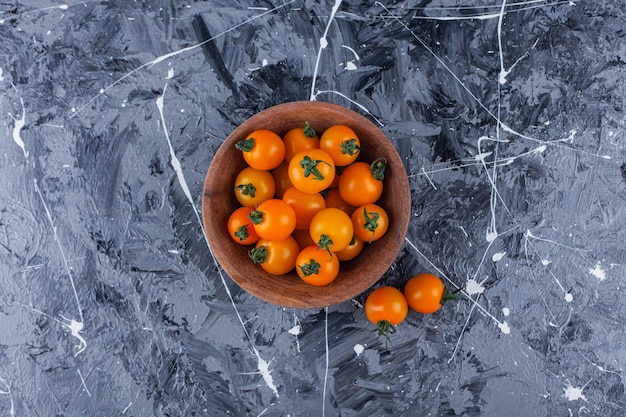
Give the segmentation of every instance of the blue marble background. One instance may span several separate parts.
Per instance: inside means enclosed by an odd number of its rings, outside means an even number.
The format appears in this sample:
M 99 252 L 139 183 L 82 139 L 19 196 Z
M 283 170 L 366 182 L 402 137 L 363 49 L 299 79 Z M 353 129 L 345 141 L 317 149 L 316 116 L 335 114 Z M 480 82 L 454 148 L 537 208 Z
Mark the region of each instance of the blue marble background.
M 30 0 L 0 2 L 0 416 L 625 416 L 626 149 L 625 141 L 626 13 L 621 0 L 563 0 L 493 1 L 411 0 L 369 1 L 349 0 L 77 1 Z M 388 347 L 373 334 L 362 309 L 367 292 L 348 302 L 319 310 L 289 310 L 260 301 L 238 288 L 211 259 L 199 219 L 203 180 L 218 146 L 239 123 L 266 107 L 294 100 L 325 100 L 360 112 L 379 124 L 406 161 L 412 192 L 412 218 L 405 246 L 379 284 L 402 286 L 411 275 L 428 270 L 443 277 L 450 288 L 462 287 L 468 297 L 428 316 L 409 314 Z

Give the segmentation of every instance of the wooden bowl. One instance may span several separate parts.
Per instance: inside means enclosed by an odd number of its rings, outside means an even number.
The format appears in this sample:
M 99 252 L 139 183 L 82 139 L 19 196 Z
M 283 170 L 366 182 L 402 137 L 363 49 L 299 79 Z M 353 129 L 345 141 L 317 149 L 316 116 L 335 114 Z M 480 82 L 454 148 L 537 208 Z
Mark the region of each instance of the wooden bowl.
M 204 185 L 202 204 L 203 222 L 211 249 L 222 268 L 240 287 L 258 298 L 283 307 L 304 308 L 320 308 L 343 302 L 360 294 L 377 282 L 393 263 L 403 245 L 410 218 L 410 192 L 407 175 L 402 161 L 393 145 L 379 128 L 363 116 L 341 106 L 326 103 L 306 101 L 286 103 L 269 108 L 251 117 L 232 132 L 218 150 L 209 168 Z M 387 160 L 384 183 L 384 191 L 377 203 L 387 210 L 390 220 L 390 226 L 387 233 L 379 240 L 365 246 L 361 254 L 351 261 L 342 262 L 339 275 L 332 283 L 324 287 L 316 287 L 303 282 L 294 270 L 287 275 L 275 276 L 267 273 L 258 265 L 253 264 L 247 255 L 251 246 L 242 246 L 232 241 L 227 231 L 227 221 L 232 211 L 239 206 L 233 192 L 234 180 L 238 172 L 246 166 L 240 151 L 235 149 L 235 144 L 255 129 L 270 129 L 282 137 L 290 129 L 304 125 L 307 120 L 319 134 L 332 125 L 344 124 L 352 128 L 360 139 L 362 150 L 358 160 L 370 162 L 382 156 Z

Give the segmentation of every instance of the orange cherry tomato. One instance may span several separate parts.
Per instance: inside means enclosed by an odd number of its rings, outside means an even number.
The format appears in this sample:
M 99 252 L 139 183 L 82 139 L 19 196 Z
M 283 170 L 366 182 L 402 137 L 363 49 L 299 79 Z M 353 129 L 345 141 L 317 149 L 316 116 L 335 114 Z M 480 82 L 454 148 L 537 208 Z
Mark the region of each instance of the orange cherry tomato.
M 387 212 L 380 206 L 375 204 L 367 204 L 357 208 L 353 213 L 351 217 L 352 223 L 353 221 L 354 232 L 357 237 L 365 242 L 370 242 L 370 243 L 379 239 L 387 232 L 389 224 L 389 220 Z
M 292 186 L 291 181 L 288 174 L 288 162 L 283 161 L 280 165 L 271 171 L 271 175 L 273 176 L 275 184 L 275 197 L 279 198 L 283 197 L 284 193 L 288 188 Z
M 369 321 L 375 324 L 379 335 L 385 337 L 386 341 L 389 342 L 389 334 L 395 333 L 395 326 L 403 322 L 408 313 L 408 306 L 407 301 L 403 293 L 395 287 L 387 286 L 382 286 L 372 291 L 365 301 L 365 312 Z
M 304 230 L 308 229 L 312 219 L 319 211 L 325 208 L 325 201 L 322 195 L 318 193 L 305 193 L 292 186 L 285 191 L 282 200 L 289 205 L 294 211 L 296 215 L 296 224 L 295 228 L 298 230 Z
M 404 294 L 410 307 L 417 312 L 424 314 L 430 314 L 435 312 L 440 308 L 447 298 L 454 298 L 454 296 L 448 294 L 441 279 L 434 275 L 429 273 L 423 273 L 414 276 L 407 281 L 404 288 Z
M 340 209 L 347 213 L 348 215 L 352 215 L 356 207 L 349 204 L 342 198 L 337 188 L 331 188 L 326 191 L 326 198 L 325 196 L 326 207 L 332 207 Z
M 297 243 L 293 237 L 289 236 L 282 240 L 272 241 L 261 239 L 257 242 L 256 246 L 249 253 L 250 257 L 254 263 L 259 264 L 267 272 L 274 275 L 282 275 L 291 271 L 295 266 L 297 257 L 300 251 Z
M 309 150 L 300 152 L 295 155 L 289 163 L 289 177 L 294 187 L 301 191 L 309 193 L 317 193 L 327 188 L 333 181 L 335 174 L 335 165 L 330 155 L 320 149 L 311 149 Z
M 249 213 L 253 210 L 251 207 L 239 207 L 230 215 L 227 223 L 229 234 L 236 243 L 243 245 L 255 244 L 259 238 L 251 222 L 248 217 Z
M 304 248 L 311 245 L 316 245 L 316 244 L 311 237 L 308 229 L 304 230 L 300 230 L 296 229 L 292 234 L 292 236 L 297 242 L 300 248 Z
M 285 145 L 285 161 L 290 162 L 294 155 L 302 151 L 319 148 L 320 140 L 315 131 L 307 121 L 304 126 L 292 129 L 283 136 L 283 141 Z
M 354 234 L 354 229 L 351 219 L 346 213 L 339 209 L 335 208 L 327 208 L 318 212 L 312 219 L 309 230 L 312 240 L 321 248 L 331 252 L 337 252 L 349 245 Z
M 292 208 L 286 203 L 279 199 L 269 199 L 260 204 L 257 208 L 250 212 L 249 217 L 253 224 L 256 232 L 261 239 L 268 240 L 282 240 L 288 237 L 295 230 L 296 222 L 296 215 Z
M 364 247 L 364 242 L 354 236 L 349 244 L 349 245 L 340 251 L 336 252 L 336 254 L 340 261 L 347 261 L 353 259 L 360 254 Z
M 235 197 L 242 206 L 249 207 L 254 207 L 266 200 L 273 198 L 275 191 L 275 183 L 274 179 L 269 171 L 258 170 L 251 167 L 247 167 L 240 171 L 234 180 L 234 187 Z
M 262 129 L 253 131 L 244 139 L 236 143 L 235 147 L 242 152 L 245 160 L 251 167 L 260 170 L 270 170 L 276 168 L 285 159 L 285 147 L 281 137 L 269 130 Z
M 307 283 L 316 286 L 324 286 L 329 284 L 334 281 L 338 274 L 340 266 L 339 259 L 331 253 L 329 253 L 316 245 L 312 245 L 306 247 L 300 251 L 296 260 L 296 270 L 301 279 Z
M 355 162 L 347 166 L 342 173 L 341 176 L 338 189 L 343 199 L 348 203 L 356 207 L 366 204 L 376 202 L 381 195 L 383 190 L 384 168 L 384 162 L 380 160 L 376 160 L 371 165 L 364 162 Z
M 319 145 L 320 149 L 324 150 L 330 155 L 337 166 L 345 166 L 350 164 L 356 160 L 360 152 L 360 141 L 357 135 L 350 127 L 343 125 L 334 125 L 325 130 L 321 136 Z

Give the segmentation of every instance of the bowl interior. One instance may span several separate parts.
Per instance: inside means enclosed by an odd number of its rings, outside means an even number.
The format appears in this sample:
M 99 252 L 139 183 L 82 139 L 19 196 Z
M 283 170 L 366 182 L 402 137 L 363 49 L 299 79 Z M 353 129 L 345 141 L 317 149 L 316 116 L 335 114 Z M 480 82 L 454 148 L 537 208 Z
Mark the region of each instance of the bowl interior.
M 269 108 L 251 117 L 232 132 L 218 150 L 210 166 L 205 180 L 202 203 L 203 222 L 212 251 L 225 272 L 242 288 L 258 298 L 280 306 L 298 308 L 320 308 L 340 303 L 358 295 L 373 285 L 390 267 L 404 243 L 410 217 L 410 193 L 407 175 L 402 161 L 393 145 L 377 126 L 361 115 L 338 105 L 318 102 L 292 102 Z M 236 150 L 234 145 L 252 131 L 258 129 L 270 129 L 282 137 L 291 128 L 302 126 L 307 121 L 320 133 L 334 124 L 344 124 L 352 128 L 360 138 L 362 150 L 359 159 L 368 163 L 382 156 L 387 159 L 383 194 L 378 202 L 389 214 L 390 224 L 388 231 L 380 240 L 366 245 L 361 254 L 352 261 L 342 262 L 339 275 L 330 285 L 323 287 L 312 286 L 302 281 L 295 271 L 283 276 L 275 276 L 267 273 L 259 266 L 252 263 L 248 256 L 249 246 L 239 245 L 232 241 L 227 232 L 226 225 L 231 212 L 239 206 L 233 192 L 233 182 L 237 173 L 246 166 L 240 151 Z

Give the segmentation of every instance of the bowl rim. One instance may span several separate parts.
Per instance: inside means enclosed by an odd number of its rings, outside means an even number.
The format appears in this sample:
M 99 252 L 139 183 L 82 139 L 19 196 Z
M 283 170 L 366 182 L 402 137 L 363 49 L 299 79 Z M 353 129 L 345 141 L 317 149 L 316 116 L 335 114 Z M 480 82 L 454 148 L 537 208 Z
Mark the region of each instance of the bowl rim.
M 411 215 L 411 195 L 405 167 L 395 147 L 382 130 L 366 117 L 348 108 L 332 103 L 313 101 L 294 101 L 276 105 L 263 110 L 251 116 L 233 130 L 220 146 L 211 162 L 205 178 L 202 200 L 202 218 L 209 248 L 218 265 L 232 280 L 248 293 L 262 300 L 282 307 L 299 308 L 321 308 L 341 303 L 357 296 L 373 286 L 384 274 L 394 262 L 403 246 Z M 215 222 L 208 214 L 213 208 L 214 189 L 211 179 L 219 175 L 220 165 L 238 138 L 242 138 L 257 128 L 263 128 L 259 121 L 274 120 L 286 111 L 294 112 L 324 112 L 339 116 L 340 120 L 350 119 L 359 126 L 357 130 L 374 133 L 379 143 L 390 155 L 385 155 L 393 164 L 394 180 L 404 192 L 394 198 L 394 202 L 409 209 L 398 219 L 394 219 L 393 229 L 395 235 L 386 248 L 388 256 L 380 261 L 374 268 L 377 272 L 366 280 L 359 281 L 347 288 L 342 287 L 343 292 L 340 297 L 332 293 L 334 282 L 325 287 L 316 287 L 302 282 L 294 285 L 305 285 L 308 290 L 316 292 L 316 296 L 304 299 L 286 294 L 280 301 L 274 296 L 268 296 L 268 284 L 264 282 L 252 281 L 230 263 L 227 256 L 219 246 L 225 236 L 231 240 L 225 230 L 217 230 Z M 237 243 L 229 242 L 236 247 Z M 265 275 L 263 270 L 259 275 Z

